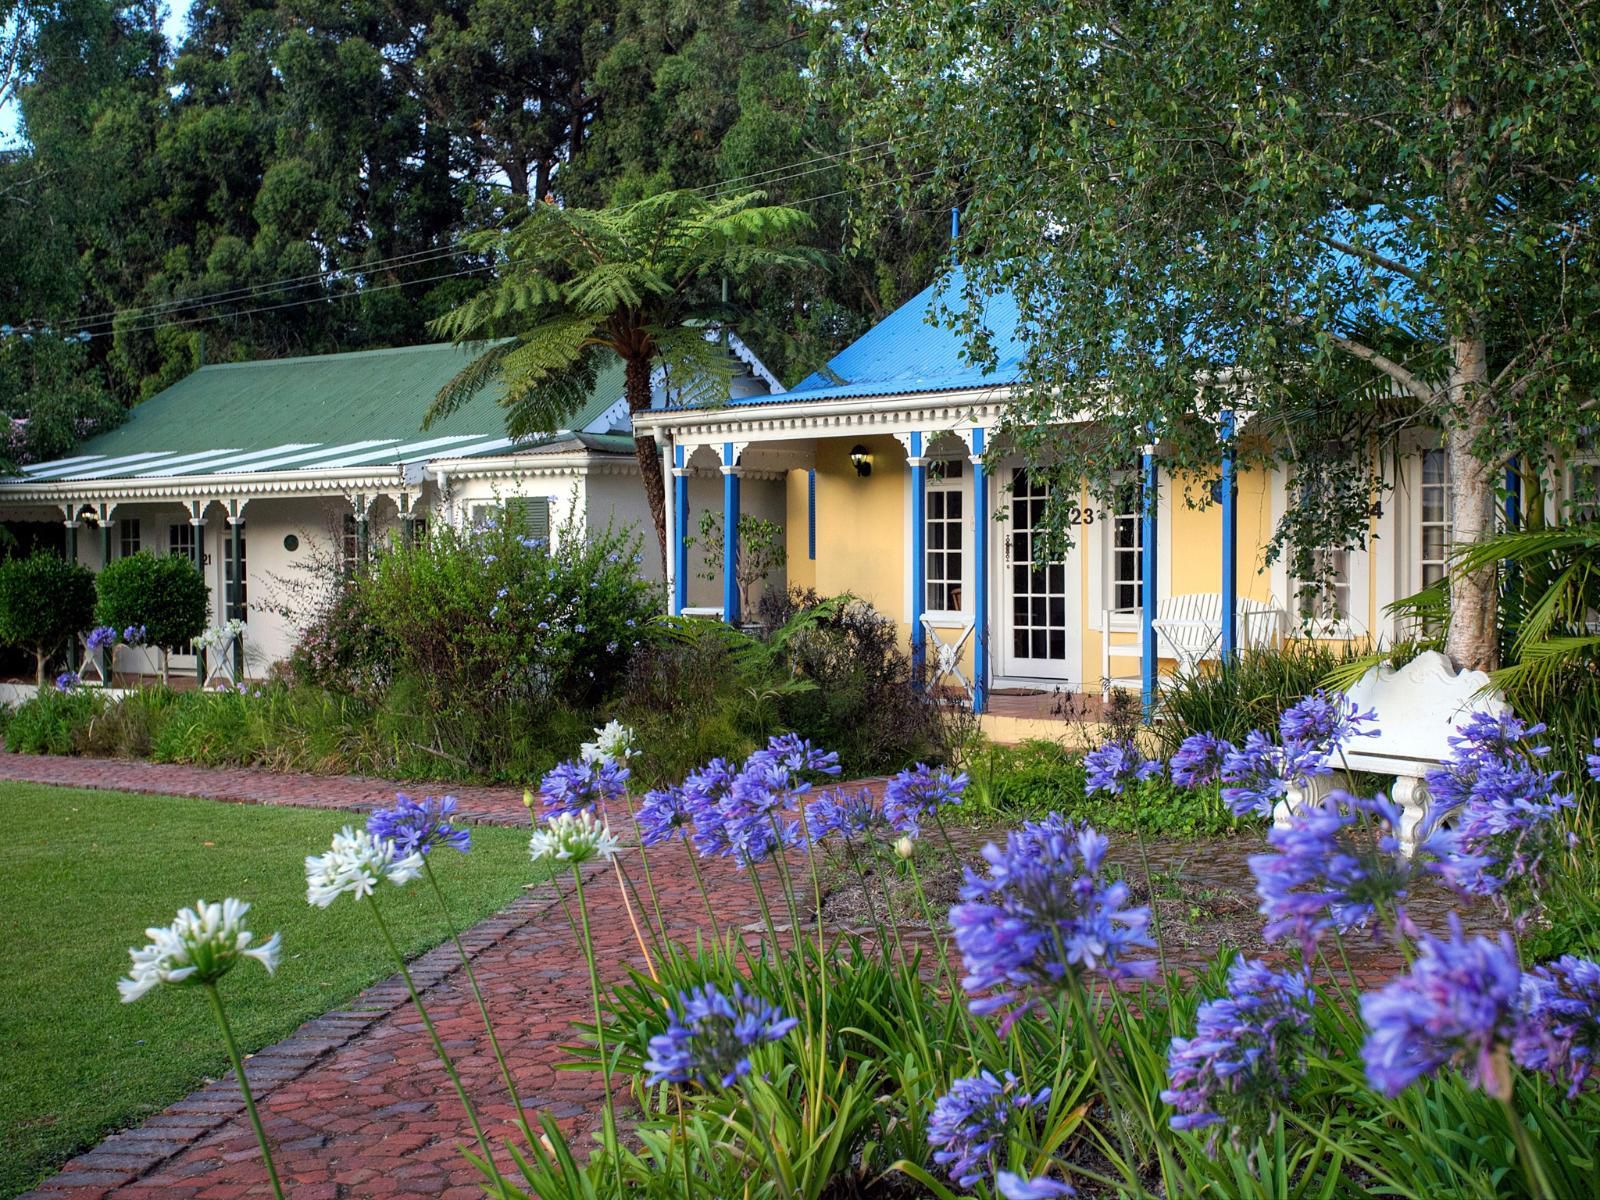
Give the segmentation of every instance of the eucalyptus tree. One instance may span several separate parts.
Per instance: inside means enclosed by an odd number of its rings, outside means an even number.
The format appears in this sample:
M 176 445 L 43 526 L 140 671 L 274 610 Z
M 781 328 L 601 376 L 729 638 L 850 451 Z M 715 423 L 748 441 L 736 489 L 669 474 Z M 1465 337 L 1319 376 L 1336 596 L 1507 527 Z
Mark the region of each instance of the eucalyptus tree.
M 433 323 L 435 332 L 483 351 L 440 391 L 428 415 L 429 423 L 458 407 L 494 378 L 503 380 L 508 435 L 516 437 L 557 430 L 588 399 L 601 368 L 614 357 L 622 360 L 629 411 L 635 414 L 652 406 L 652 375 L 659 366 L 679 397 L 712 401 L 729 378 L 729 357 L 707 334 L 739 316 L 739 306 L 721 299 L 722 287 L 750 275 L 803 268 L 816 258 L 801 242 L 812 225 L 809 216 L 791 207 L 764 205 L 761 191 L 716 198 L 680 189 L 616 208 L 591 210 L 538 202 L 509 230 L 489 229 L 467 238 L 468 247 L 496 264 L 496 278 L 482 292 Z M 636 454 L 665 570 L 665 503 L 661 462 L 652 437 L 635 437 Z
M 967 304 L 951 315 L 986 353 L 976 301 L 999 288 L 1015 292 L 1027 321 L 1026 393 L 1009 421 L 1019 445 L 1063 479 L 1085 476 L 1102 498 L 1154 429 L 1173 467 L 1207 471 L 1216 460 L 1222 410 L 1245 407 L 1267 438 L 1248 453 L 1291 463 L 1300 497 L 1274 538 L 1301 548 L 1360 542 L 1375 488 L 1392 481 L 1372 449 L 1408 426 L 1440 428 L 1450 454 L 1453 539 L 1471 544 L 1491 532 L 1499 469 L 1516 455 L 1534 465 L 1582 434 L 1596 369 L 1600 270 L 1594 227 L 1600 144 L 1600 6 L 1585 0 L 1401 0 L 1380 6 L 1301 0 L 1054 0 L 991 0 L 918 6 L 849 0 L 837 14 L 842 46 L 872 82 L 856 109 L 859 129 L 907 140 L 906 161 L 935 191 L 968 193 L 960 253 Z M 1449 653 L 1466 666 L 1496 665 L 1496 598 L 1493 564 L 1451 565 Z

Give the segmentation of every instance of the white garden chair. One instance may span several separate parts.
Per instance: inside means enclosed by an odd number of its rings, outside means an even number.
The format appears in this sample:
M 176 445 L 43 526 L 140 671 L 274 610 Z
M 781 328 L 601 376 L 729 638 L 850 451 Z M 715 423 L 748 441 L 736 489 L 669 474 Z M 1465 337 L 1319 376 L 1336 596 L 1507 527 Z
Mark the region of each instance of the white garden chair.
M 931 669 L 930 686 L 936 696 L 949 678 L 957 681 L 963 694 L 970 702 L 973 692 L 972 684 L 961 668 L 961 655 L 967 643 L 973 636 L 975 626 L 971 621 L 955 630 L 942 630 L 923 616 L 922 625 L 925 634 L 924 645 L 925 661 Z M 946 631 L 953 636 L 947 640 L 943 635 Z

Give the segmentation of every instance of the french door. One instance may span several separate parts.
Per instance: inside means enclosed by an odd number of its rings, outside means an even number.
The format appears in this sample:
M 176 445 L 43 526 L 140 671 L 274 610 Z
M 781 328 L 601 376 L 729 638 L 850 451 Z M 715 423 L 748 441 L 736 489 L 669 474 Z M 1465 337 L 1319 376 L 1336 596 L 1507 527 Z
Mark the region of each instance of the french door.
M 1009 511 L 1000 553 L 1001 599 L 998 638 L 1000 674 L 1016 681 L 1081 682 L 1079 550 L 1076 543 L 1062 562 L 1045 557 L 1042 532 L 1050 491 L 1049 482 L 1034 477 L 1023 467 L 1012 467 L 1004 476 L 1010 487 L 1001 497 Z

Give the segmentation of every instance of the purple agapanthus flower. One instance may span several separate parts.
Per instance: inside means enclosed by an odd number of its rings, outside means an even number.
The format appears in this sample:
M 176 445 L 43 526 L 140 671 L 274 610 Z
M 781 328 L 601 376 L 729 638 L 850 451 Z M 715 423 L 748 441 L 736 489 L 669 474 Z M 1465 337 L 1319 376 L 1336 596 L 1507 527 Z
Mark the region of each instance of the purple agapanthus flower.
M 1522 974 L 1511 936 L 1465 938 L 1453 913 L 1447 940 L 1424 934 L 1411 969 L 1380 990 L 1361 996 L 1361 1013 L 1369 1031 L 1362 1052 L 1368 1080 L 1375 1089 L 1391 1097 L 1446 1065 L 1460 1070 L 1470 1082 L 1497 1098 L 1509 1098 L 1511 1085 L 1507 1053 L 1517 1031 Z
M 1542 766 L 1550 748 L 1533 740 L 1545 727 L 1524 725 L 1513 716 L 1477 714 L 1452 739 L 1452 755 L 1427 776 L 1431 804 L 1424 834 L 1457 850 L 1441 859 L 1440 870 L 1455 887 L 1472 894 L 1494 896 L 1504 913 L 1514 916 L 1519 927 L 1531 916 L 1546 861 L 1570 842 L 1559 818 L 1575 806 L 1573 795 L 1559 791 L 1560 772 Z
M 1223 755 L 1218 774 L 1222 784 L 1221 797 L 1236 816 L 1252 815 L 1270 817 L 1277 801 L 1287 794 L 1293 778 L 1287 771 L 1284 750 L 1259 731 L 1250 731 L 1242 748 L 1229 746 Z
M 103 651 L 114 647 L 118 640 L 118 634 L 116 628 L 109 626 L 97 626 L 87 635 L 86 644 L 90 651 Z
M 1363 728 L 1376 720 L 1376 710 L 1360 711 L 1347 695 L 1318 689 L 1283 712 L 1280 717 L 1279 731 L 1290 776 L 1300 778 L 1329 773 L 1332 769 L 1330 762 L 1354 737 L 1377 736 L 1376 728 Z
M 766 746 L 752 754 L 746 765 L 774 763 L 798 777 L 813 774 L 837 776 L 841 770 L 837 753 L 822 750 L 797 734 L 791 733 L 772 737 Z
M 1513 1043 L 1513 1054 L 1519 1065 L 1547 1076 L 1553 1083 L 1566 1085 L 1568 1098 L 1575 1098 L 1586 1086 L 1600 1081 L 1600 963 L 1570 955 L 1532 969 L 1522 977 L 1522 1015 Z
M 1146 780 L 1161 773 L 1161 764 L 1143 755 L 1130 740 L 1114 740 L 1105 743 L 1086 754 L 1083 760 L 1086 776 L 1086 792 L 1104 791 L 1119 796 L 1129 784 Z
M 697 1082 L 703 1086 L 730 1087 L 752 1069 L 750 1055 L 757 1047 L 783 1039 L 799 1022 L 785 1016 L 778 1007 L 747 991 L 737 982 L 730 997 L 709 983 L 680 995 L 677 1008 L 668 1012 L 668 1029 L 650 1038 L 645 1065 L 648 1084 Z
M 147 630 L 144 624 L 126 626 L 122 633 L 121 641 L 132 648 L 144 644 Z
M 77 687 L 81 681 L 77 673 L 70 671 L 65 671 L 57 675 L 54 681 L 54 687 L 57 692 L 66 693 Z
M 815 844 L 834 835 L 848 842 L 871 840 L 884 834 L 892 827 L 882 808 L 876 803 L 870 790 L 865 788 L 850 791 L 840 788 L 821 794 L 806 806 L 806 822 L 811 842 Z
M 591 811 L 598 806 L 625 796 L 630 773 L 628 767 L 608 758 L 590 762 L 571 760 L 559 764 L 543 777 L 539 790 L 547 815 L 554 816 Z
M 800 805 L 810 786 L 778 758 L 758 753 L 750 757 L 733 780 L 719 803 L 721 826 L 728 845 L 728 852 L 738 866 L 746 867 L 765 860 L 781 850 L 798 845 L 801 839 L 798 821 L 788 814 Z
M 1049 1177 L 1028 1178 L 1003 1169 L 996 1174 L 996 1190 L 1004 1200 L 1053 1200 L 1060 1197 L 1071 1197 L 1076 1195 L 1075 1189 L 1069 1184 Z
M 721 804 L 727 795 L 738 772 L 728 760 L 719 757 L 686 776 L 682 788 L 695 827 L 692 838 L 696 851 L 704 858 L 728 853 L 729 845 Z
M 1304 972 L 1274 972 L 1259 960 L 1238 960 L 1230 966 L 1226 996 L 1203 1003 L 1198 1011 L 1194 1038 L 1172 1038 L 1168 1054 L 1169 1087 L 1160 1097 L 1177 1110 L 1169 1123 L 1176 1130 L 1225 1126 L 1250 1140 L 1272 1130 L 1279 1105 L 1304 1069 L 1305 1042 L 1310 1033 L 1314 993 Z
M 913 768 L 900 771 L 884 786 L 883 814 L 895 828 L 914 837 L 920 836 L 922 820 L 934 817 L 945 807 L 961 804 L 969 779 L 966 773 L 953 774 L 949 770 L 933 768 L 918 762 Z
M 470 830 L 453 824 L 457 803 L 454 796 L 435 797 L 426 795 L 419 801 L 403 793 L 397 793 L 395 806 L 375 811 L 368 817 L 367 830 L 376 837 L 392 841 L 403 856 L 415 853 L 426 855 L 434 846 L 445 845 L 464 853 L 470 848 Z
M 1170 761 L 1170 772 L 1174 783 L 1184 787 L 1199 787 L 1217 780 L 1226 757 L 1237 752 L 1231 743 L 1210 733 L 1201 732 L 1186 737 Z
M 1004 1161 L 1012 1134 L 1032 1122 L 1032 1114 L 1048 1105 L 1051 1093 L 1048 1087 L 1029 1094 L 1009 1070 L 1002 1079 L 984 1069 L 975 1075 L 954 1079 L 948 1091 L 937 1099 L 930 1114 L 927 1135 L 930 1146 L 936 1147 L 933 1158 L 961 1188 L 968 1188 L 993 1177 L 997 1164 Z
M 1090 826 L 1077 826 L 1053 813 L 1043 822 L 1030 822 L 1009 834 L 1004 848 L 989 843 L 982 852 L 989 868 L 986 878 L 968 869 L 960 903 L 951 910 L 950 921 L 967 973 L 962 985 L 973 998 L 969 1007 L 980 1015 L 1016 1006 L 1014 1017 L 1043 993 L 1053 992 L 1092 972 L 1115 978 L 1150 974 L 1153 962 L 1129 958 L 1134 951 L 1154 945 L 1147 933 L 1149 909 L 1129 907 L 1127 886 L 1102 877 L 1108 841 Z
M 1275 827 L 1266 834 L 1270 852 L 1251 856 L 1248 863 L 1256 878 L 1261 914 L 1267 918 L 1263 935 L 1269 940 L 1297 938 L 1307 959 L 1314 955 L 1319 938 L 1330 928 L 1341 932 L 1372 927 L 1377 934 L 1376 918 L 1383 915 L 1403 929 L 1408 927 L 1403 909 L 1413 869 L 1396 836 L 1400 818 L 1399 809 L 1385 797 L 1364 798 L 1338 793 L 1300 807 L 1285 826 Z
M 1549 747 L 1537 739 L 1547 730 L 1544 724 L 1528 725 L 1508 712 L 1499 714 L 1474 712 L 1450 738 L 1451 754 L 1438 768 L 1427 773 L 1426 778 L 1432 812 L 1441 815 L 1454 811 L 1470 799 L 1479 772 L 1486 767 L 1501 766 L 1517 761 L 1532 766 L 1549 755 Z
M 1586 755 L 1587 772 L 1591 779 L 1600 781 L 1600 753 Z M 1600 738 L 1595 738 L 1592 744 L 1595 750 L 1600 751 Z
M 646 792 L 634 814 L 640 833 L 641 844 L 646 847 L 655 846 L 672 838 L 684 836 L 692 819 L 692 812 L 687 798 L 682 788 L 671 787 Z

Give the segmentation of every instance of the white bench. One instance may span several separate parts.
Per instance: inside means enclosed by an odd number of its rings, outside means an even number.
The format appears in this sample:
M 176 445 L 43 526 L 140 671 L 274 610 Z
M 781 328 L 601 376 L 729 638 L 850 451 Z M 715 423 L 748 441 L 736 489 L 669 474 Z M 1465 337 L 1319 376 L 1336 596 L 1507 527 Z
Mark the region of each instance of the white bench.
M 1394 776 L 1391 798 L 1399 808 L 1401 824 L 1396 833 L 1407 855 L 1415 849 L 1416 833 L 1428 814 L 1425 775 L 1453 753 L 1449 738 L 1476 712 L 1500 716 L 1511 710 L 1501 694 L 1488 690 L 1489 677 L 1482 671 L 1457 671 L 1449 658 L 1429 650 L 1397 670 L 1384 664 L 1372 668 L 1346 693 L 1359 711 L 1376 710 L 1377 737 L 1356 737 L 1331 764 L 1334 768 Z M 1326 794 L 1330 786 L 1328 775 L 1301 781 L 1275 808 L 1274 819 L 1279 826 L 1287 824 L 1295 806 Z
M 1223 627 L 1223 598 L 1219 592 L 1172 595 L 1160 601 L 1152 624 L 1156 635 L 1158 656 L 1176 659 L 1178 674 L 1194 673 L 1201 661 L 1220 659 Z M 1286 614 L 1274 603 L 1240 597 L 1236 603 L 1237 643 L 1239 650 L 1270 648 L 1282 642 Z M 1114 678 L 1111 671 L 1112 657 L 1143 659 L 1142 643 L 1112 645 L 1111 632 L 1139 629 L 1140 610 L 1105 609 L 1103 614 L 1101 677 L 1108 692 Z

